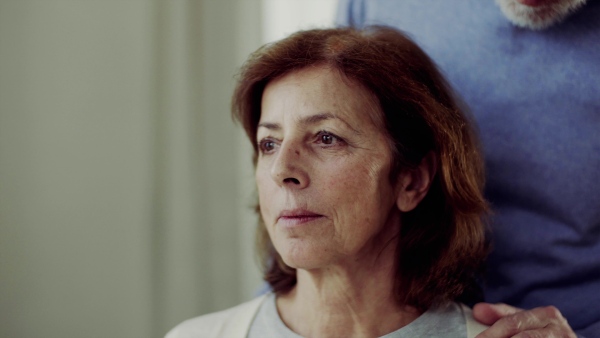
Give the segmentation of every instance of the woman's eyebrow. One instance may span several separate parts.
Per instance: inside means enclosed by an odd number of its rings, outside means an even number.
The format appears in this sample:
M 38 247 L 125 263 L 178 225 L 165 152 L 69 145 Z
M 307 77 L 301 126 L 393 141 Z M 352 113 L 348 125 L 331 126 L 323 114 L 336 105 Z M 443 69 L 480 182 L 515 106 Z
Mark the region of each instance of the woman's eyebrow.
M 302 124 L 311 125 L 317 124 L 322 121 L 332 119 L 338 119 L 336 116 L 331 113 L 327 112 L 323 112 L 325 113 L 321 113 L 313 115 L 308 116 L 300 119 L 300 123 Z
M 330 113 L 320 113 L 318 114 L 312 115 L 300 118 L 299 120 L 299 124 L 304 125 L 312 125 L 317 124 L 322 121 L 332 119 L 336 119 L 337 117 Z M 281 129 L 281 125 L 277 123 L 266 122 L 262 122 L 258 124 L 259 129 L 261 127 L 271 130 L 277 130 Z
M 258 124 L 258 128 L 262 127 L 271 130 L 280 130 L 281 128 L 281 126 L 279 124 L 275 123 L 266 122 L 262 122 Z
M 313 125 L 317 124 L 322 121 L 336 119 L 340 121 L 346 125 L 350 129 L 359 135 L 361 133 L 351 126 L 351 125 L 341 118 L 333 114 L 328 112 L 323 112 L 325 113 L 320 113 L 300 118 L 299 120 L 299 124 L 304 125 Z M 262 122 L 258 124 L 259 129 L 261 127 L 271 130 L 281 130 L 281 125 L 277 123 L 266 122 Z
M 329 112 L 324 112 L 322 113 L 321 113 L 305 117 L 300 120 L 300 123 L 304 124 L 313 125 L 325 120 L 335 119 L 340 121 L 346 125 L 346 126 L 357 134 L 361 133 L 350 125 L 350 124 L 340 117 Z

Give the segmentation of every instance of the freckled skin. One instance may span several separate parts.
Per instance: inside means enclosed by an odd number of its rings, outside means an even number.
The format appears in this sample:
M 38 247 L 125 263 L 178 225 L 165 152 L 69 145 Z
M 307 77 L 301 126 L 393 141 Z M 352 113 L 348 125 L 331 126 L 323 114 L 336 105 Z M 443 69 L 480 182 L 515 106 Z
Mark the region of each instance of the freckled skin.
M 374 103 L 368 92 L 358 85 L 343 78 L 336 72 L 324 67 L 312 67 L 288 74 L 269 83 L 264 91 L 257 138 L 259 145 L 266 144 L 269 151 L 261 151 L 256 168 L 256 177 L 262 216 L 274 246 L 288 266 L 307 270 L 354 264 L 358 261 L 373 262 L 386 244 L 399 232 L 399 213 L 396 203 L 399 189 L 391 185 L 389 178 L 391 158 L 389 144 L 377 116 L 373 117 Z M 282 211 L 299 208 L 324 216 L 296 227 L 284 227 L 277 219 Z M 306 118 L 326 112 L 334 117 L 306 123 Z M 323 143 L 323 130 L 328 135 L 333 135 L 331 144 Z M 260 127 L 261 124 L 277 125 L 277 128 Z

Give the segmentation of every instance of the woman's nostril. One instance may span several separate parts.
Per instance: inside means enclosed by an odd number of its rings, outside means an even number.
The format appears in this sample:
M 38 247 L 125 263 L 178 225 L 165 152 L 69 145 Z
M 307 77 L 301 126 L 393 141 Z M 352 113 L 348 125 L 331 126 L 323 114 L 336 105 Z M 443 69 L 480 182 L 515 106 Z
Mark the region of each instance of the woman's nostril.
M 284 183 L 286 183 L 290 182 L 294 184 L 300 184 L 300 181 L 298 179 L 294 178 L 286 178 L 285 180 L 284 178 Z

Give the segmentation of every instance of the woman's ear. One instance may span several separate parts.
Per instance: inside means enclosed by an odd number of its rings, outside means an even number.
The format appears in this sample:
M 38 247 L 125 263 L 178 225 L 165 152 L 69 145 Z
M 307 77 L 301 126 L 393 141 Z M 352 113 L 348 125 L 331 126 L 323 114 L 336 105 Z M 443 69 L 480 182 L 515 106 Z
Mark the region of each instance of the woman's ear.
M 400 173 L 398 179 L 399 191 L 396 204 L 400 211 L 405 212 L 413 210 L 423 199 L 426 195 L 436 174 L 437 162 L 437 157 L 431 150 L 421 161 L 421 162 L 414 170 L 407 170 Z

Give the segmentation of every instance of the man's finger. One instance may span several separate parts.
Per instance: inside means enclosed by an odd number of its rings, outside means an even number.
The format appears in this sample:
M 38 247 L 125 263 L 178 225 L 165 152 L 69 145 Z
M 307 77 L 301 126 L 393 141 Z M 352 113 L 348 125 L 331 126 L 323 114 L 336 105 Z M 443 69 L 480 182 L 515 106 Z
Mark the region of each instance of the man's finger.
M 499 303 L 500 304 L 481 303 L 477 303 L 473 308 L 473 317 L 479 322 L 486 325 L 493 325 L 495 322 L 504 317 L 522 311 L 522 309 L 510 306 L 510 305 Z
M 576 334 L 572 330 L 565 320 L 565 325 L 561 325 L 551 324 L 546 327 L 542 329 L 532 330 L 528 330 L 520 333 L 513 336 L 513 338 L 577 338 Z
M 551 329 L 558 334 L 566 332 L 572 332 L 566 321 L 558 309 L 552 306 L 533 308 L 535 309 L 524 311 L 515 308 L 512 309 L 504 307 L 497 310 L 508 312 L 515 310 L 517 311 L 498 320 L 489 328 L 476 337 L 478 338 L 489 338 L 512 337 L 522 332 L 530 330 Z M 560 337 L 570 337 L 564 334 Z

